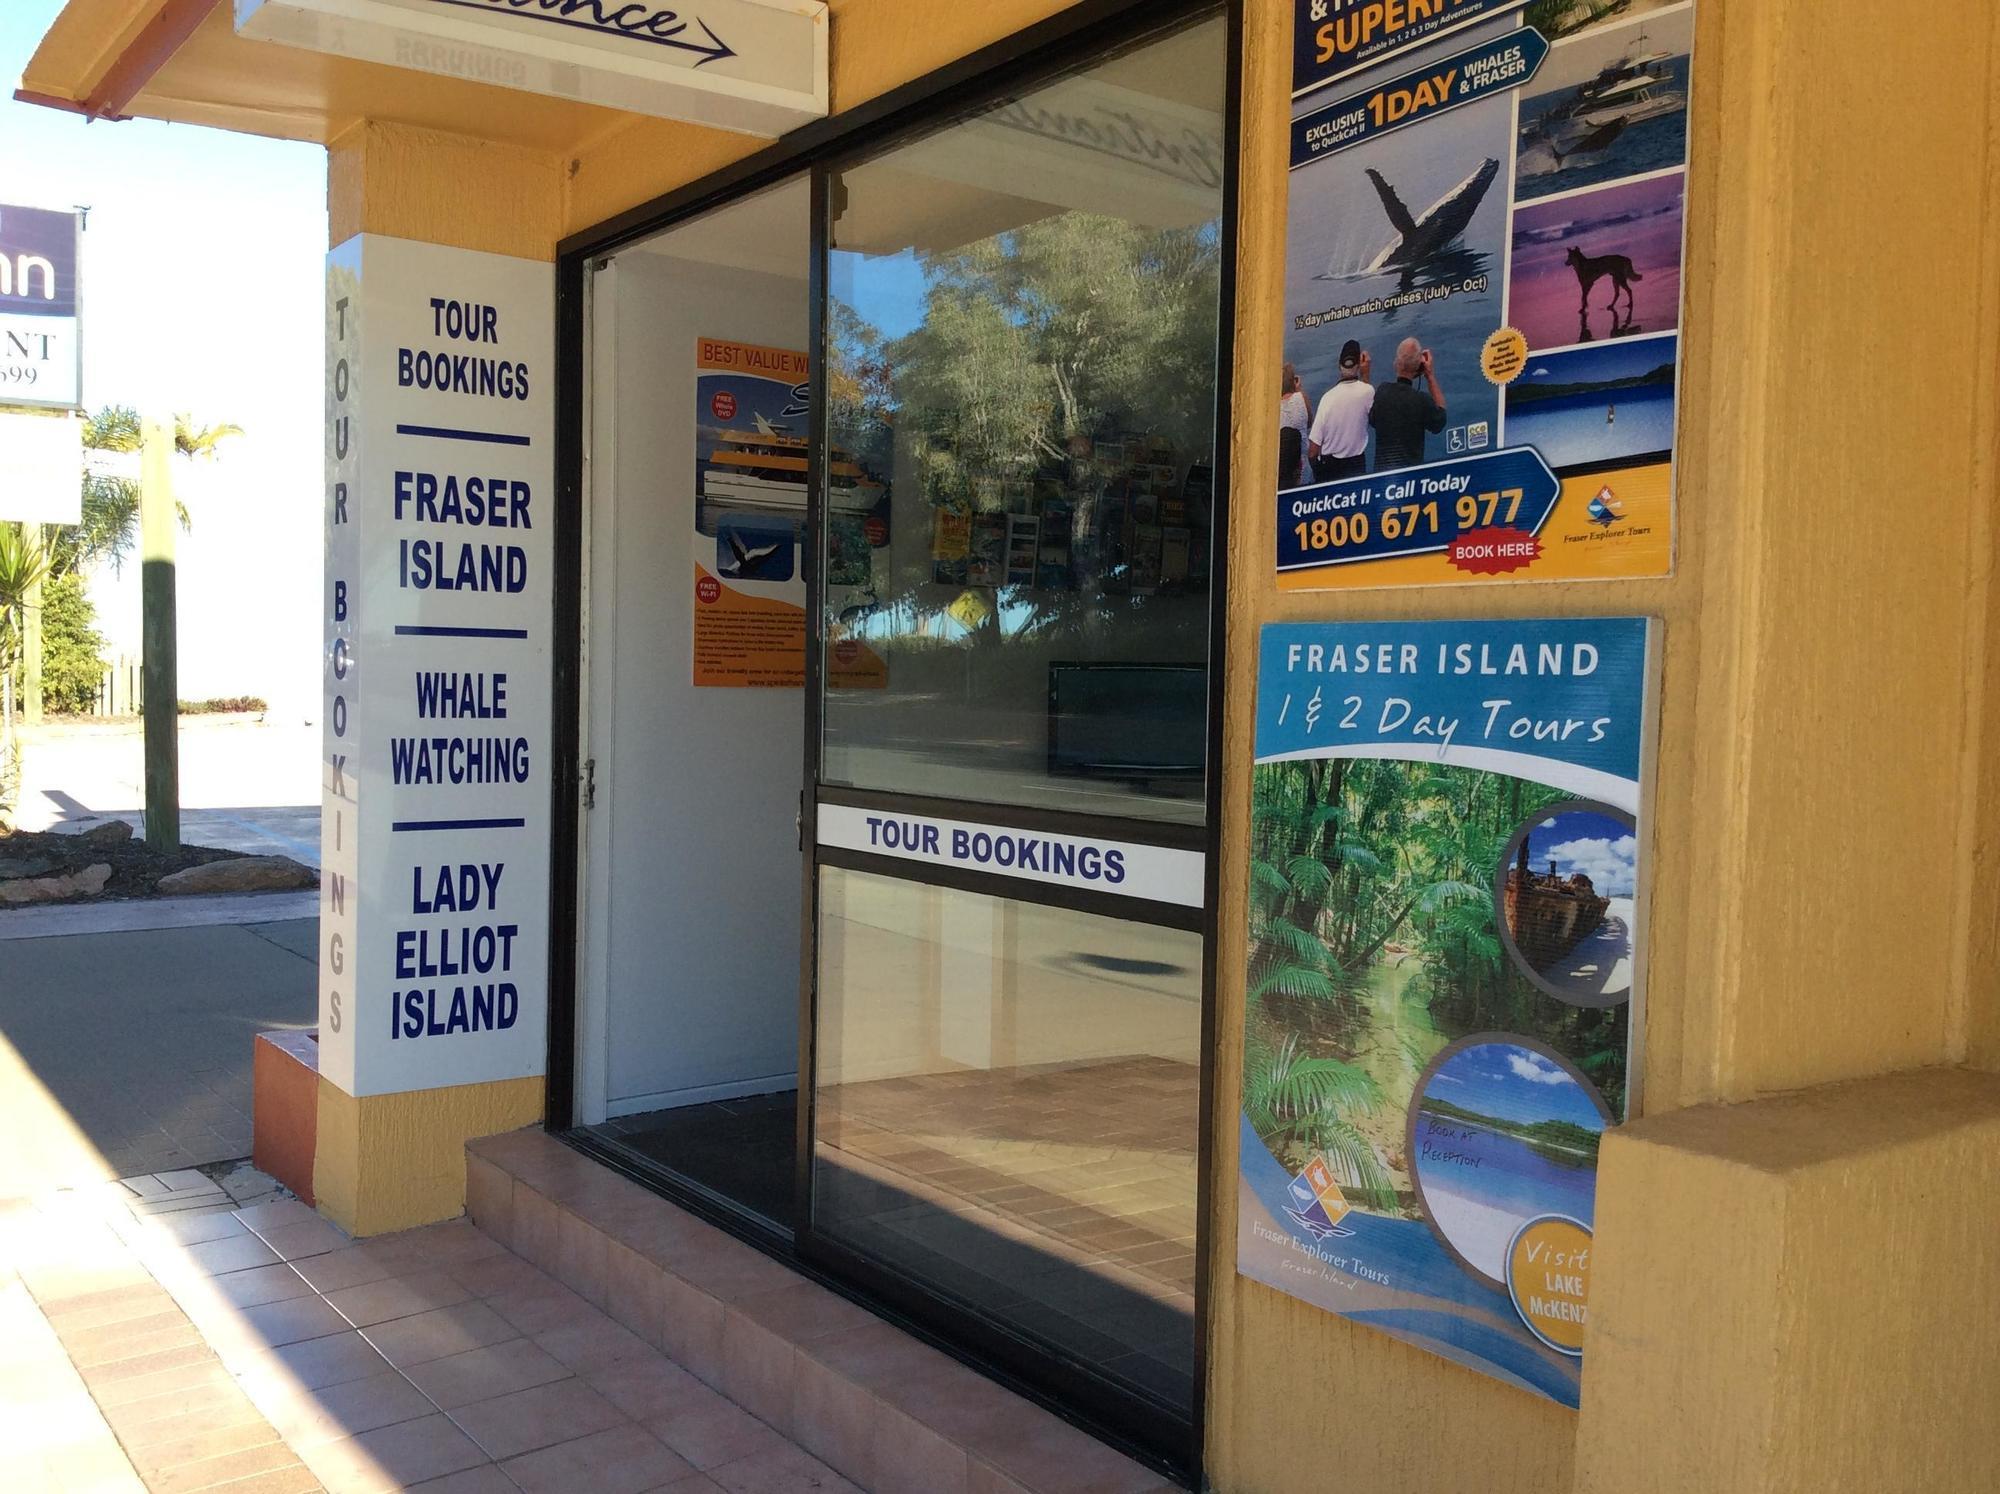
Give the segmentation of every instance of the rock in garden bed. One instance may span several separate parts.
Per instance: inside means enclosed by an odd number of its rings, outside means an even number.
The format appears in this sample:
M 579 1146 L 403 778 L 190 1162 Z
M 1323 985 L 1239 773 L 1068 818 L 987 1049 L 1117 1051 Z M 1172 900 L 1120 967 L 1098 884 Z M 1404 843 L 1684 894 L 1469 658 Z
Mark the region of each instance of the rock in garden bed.
M 17 832 L 0 836 L 0 908 L 21 903 L 73 902 L 310 886 L 317 886 L 317 873 L 282 857 L 252 857 L 219 848 L 187 846 L 169 856 L 154 852 L 141 837 L 117 838 L 114 831 L 95 834 Z M 192 886 L 182 879 L 197 872 Z

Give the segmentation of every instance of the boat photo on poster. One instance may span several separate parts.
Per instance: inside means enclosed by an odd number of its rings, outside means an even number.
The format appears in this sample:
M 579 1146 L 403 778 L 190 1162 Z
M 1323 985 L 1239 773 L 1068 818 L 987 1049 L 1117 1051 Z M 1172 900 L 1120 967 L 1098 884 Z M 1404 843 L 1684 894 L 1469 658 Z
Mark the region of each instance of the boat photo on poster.
M 1267 625 L 1261 638 L 1253 793 L 1237 1263 L 1240 1274 L 1568 1406 L 1578 1405 L 1600 1136 L 1634 1112 L 1643 976 L 1643 857 L 1656 625 L 1644 618 Z
M 1279 479 L 1276 562 L 1281 590 L 1662 576 L 1673 568 L 1674 468 L 1694 3 L 1690 0 L 1470 0 L 1383 32 L 1384 8 L 1345 0 L 1298 0 L 1285 269 L 1283 356 L 1311 410 L 1305 458 Z
M 693 684 L 711 687 L 799 687 L 805 683 L 807 594 L 804 548 L 807 533 L 809 385 L 805 353 L 716 338 L 700 338 L 696 350 L 694 513 L 695 540 Z M 829 560 L 826 576 L 830 606 L 837 612 L 850 593 L 869 590 L 876 551 L 887 542 L 887 487 L 863 472 L 845 453 L 835 452 L 826 528 Z M 872 647 L 843 639 L 827 652 L 830 677 L 848 688 L 880 688 L 887 672 Z

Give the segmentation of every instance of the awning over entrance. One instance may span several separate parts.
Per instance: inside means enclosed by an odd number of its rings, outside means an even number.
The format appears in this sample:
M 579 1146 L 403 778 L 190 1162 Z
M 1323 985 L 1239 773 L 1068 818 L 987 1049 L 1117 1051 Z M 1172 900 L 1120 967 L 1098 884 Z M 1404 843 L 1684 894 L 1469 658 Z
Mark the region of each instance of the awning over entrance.
M 143 117 L 326 144 L 364 120 L 387 121 L 551 153 L 578 150 L 636 118 L 625 112 L 531 93 L 477 79 L 439 76 L 240 37 L 233 28 L 231 0 L 69 0 L 24 72 L 17 98 L 102 118 Z M 670 125 L 695 137 L 720 134 L 694 125 Z

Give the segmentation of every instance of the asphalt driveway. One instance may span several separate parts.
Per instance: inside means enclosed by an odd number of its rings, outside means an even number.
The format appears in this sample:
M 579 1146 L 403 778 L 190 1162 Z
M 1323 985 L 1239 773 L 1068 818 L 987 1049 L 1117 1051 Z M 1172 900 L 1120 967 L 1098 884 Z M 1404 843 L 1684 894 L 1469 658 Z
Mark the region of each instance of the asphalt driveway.
M 48 1189 L 245 1157 L 251 1152 L 252 1048 L 255 1033 L 273 1027 L 311 1027 L 316 1015 L 315 918 L 281 922 L 62 935 L 0 942 L 0 1136 L 0 1198 L 32 1195 Z

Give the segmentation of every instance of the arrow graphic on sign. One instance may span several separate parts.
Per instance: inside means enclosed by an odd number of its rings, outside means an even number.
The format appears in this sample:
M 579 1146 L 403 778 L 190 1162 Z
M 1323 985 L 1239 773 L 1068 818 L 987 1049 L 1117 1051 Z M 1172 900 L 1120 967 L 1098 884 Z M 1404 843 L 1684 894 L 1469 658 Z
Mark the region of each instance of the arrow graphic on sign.
M 698 17 L 686 19 L 672 9 L 624 3 L 607 12 L 605 0 L 432 0 L 432 3 L 486 11 L 497 8 L 533 19 L 616 37 L 668 47 L 698 55 L 697 67 L 736 56 L 736 52 L 718 37 L 707 23 Z M 699 39 L 689 33 L 699 27 Z

